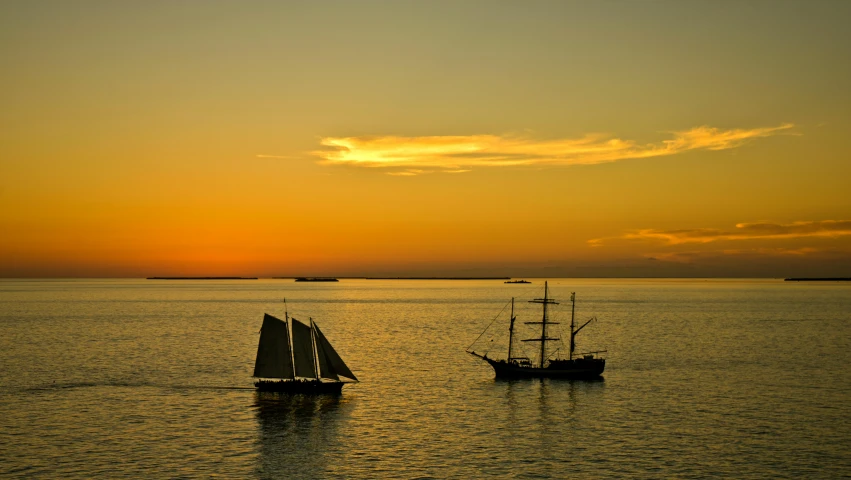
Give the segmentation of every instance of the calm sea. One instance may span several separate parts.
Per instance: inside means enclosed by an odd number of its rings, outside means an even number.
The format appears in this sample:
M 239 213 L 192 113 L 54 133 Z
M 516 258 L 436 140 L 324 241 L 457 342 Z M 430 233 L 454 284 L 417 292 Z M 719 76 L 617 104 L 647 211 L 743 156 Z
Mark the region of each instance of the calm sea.
M 551 295 L 563 301 L 553 319 L 569 322 L 569 295 L 577 291 L 576 319 L 599 318 L 580 333 L 579 350 L 606 348 L 608 360 L 603 382 L 495 381 L 490 367 L 464 351 L 515 296 L 521 321 L 538 321 L 540 306 L 525 302 L 542 294 L 544 282 L 534 279 L 531 285 L 506 285 L 499 281 L 417 281 L 343 280 L 338 283 L 297 283 L 290 281 L 0 280 L 0 476 L 27 478 L 253 478 L 656 478 L 840 478 L 851 474 L 851 283 L 786 283 L 774 280 L 626 280 L 550 279 Z M 290 315 L 314 319 L 360 379 L 338 398 L 273 397 L 254 392 L 251 375 L 264 311 L 283 316 L 286 297 Z M 496 323 L 494 343 L 488 334 L 479 342 L 497 351 L 507 326 Z

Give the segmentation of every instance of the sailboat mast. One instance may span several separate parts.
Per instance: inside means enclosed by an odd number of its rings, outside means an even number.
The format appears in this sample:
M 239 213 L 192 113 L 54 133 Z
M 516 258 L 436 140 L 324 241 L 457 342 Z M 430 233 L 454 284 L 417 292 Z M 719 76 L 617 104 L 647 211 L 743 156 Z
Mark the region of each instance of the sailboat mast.
M 292 364 L 293 372 L 293 379 L 295 379 L 296 370 L 295 353 L 295 347 L 292 327 L 289 321 L 287 315 L 287 321 L 285 321 L 285 327 L 288 331 L 288 336 L 287 340 L 289 344 L 289 353 Z
M 574 349 L 575 324 L 574 322 L 575 310 L 575 292 L 571 292 L 571 297 L 572 308 L 571 315 L 570 336 L 569 355 L 569 359 L 572 360 Z
M 512 354 L 513 337 L 515 317 L 514 312 L 514 297 L 512 297 L 511 306 L 512 304 L 510 322 L 509 337 L 508 356 L 507 360 L 511 364 Z
M 541 338 L 526 339 L 522 341 L 541 341 L 539 368 L 543 369 L 547 359 L 546 350 L 546 341 L 560 340 L 557 338 L 549 338 L 547 335 L 548 325 L 551 323 L 557 324 L 559 322 L 549 322 L 548 317 L 548 305 L 553 304 L 557 305 L 558 303 L 548 297 L 548 282 L 545 282 L 545 293 L 544 298 L 533 299 L 528 302 L 533 303 L 538 303 L 543 304 L 543 316 L 541 322 L 525 322 L 528 324 L 541 324 Z
M 290 325 L 288 314 L 288 310 L 285 297 L 284 299 L 285 311 L 285 328 L 287 329 L 288 337 L 287 339 L 288 343 L 290 360 L 292 365 L 293 379 L 295 378 L 295 368 L 296 364 L 295 361 L 295 357 L 293 337 L 293 332 Z
M 309 316 L 311 335 L 311 347 L 312 358 L 314 365 L 314 371 L 316 375 L 316 379 L 320 379 L 319 365 L 317 359 L 317 353 L 316 336 L 315 332 L 314 323 L 311 316 L 310 318 Z
M 540 368 L 544 368 L 545 357 L 547 336 L 547 315 L 548 293 L 548 286 L 545 280 L 545 293 L 543 303 L 542 333 L 541 338 L 540 366 Z

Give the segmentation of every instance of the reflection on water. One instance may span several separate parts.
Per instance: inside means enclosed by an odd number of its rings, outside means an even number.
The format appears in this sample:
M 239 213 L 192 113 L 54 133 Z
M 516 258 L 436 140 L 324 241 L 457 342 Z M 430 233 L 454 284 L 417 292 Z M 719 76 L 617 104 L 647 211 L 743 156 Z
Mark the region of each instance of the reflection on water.
M 398 478 L 844 478 L 851 469 L 851 308 L 850 285 L 798 285 L 766 281 L 549 280 L 555 297 L 583 292 L 577 316 L 596 314 L 602 322 L 584 340 L 610 350 L 604 381 L 524 380 L 494 381 L 492 369 L 464 351 L 509 298 L 524 288 L 491 281 L 348 281 L 324 285 L 274 281 L 161 283 L 132 280 L 28 282 L 0 281 L 0 478 Z M 251 377 L 257 346 L 257 326 L 264 312 L 280 311 L 282 296 L 327 327 L 342 355 L 364 382 L 346 387 L 341 397 L 291 397 L 255 393 Z
M 343 401 L 340 396 L 320 396 L 290 395 L 271 392 L 255 392 L 255 400 L 254 407 L 258 425 L 259 449 L 259 461 L 256 472 L 259 478 L 292 478 L 320 476 L 327 468 L 327 463 L 335 460 L 326 458 L 328 453 L 337 442 L 336 435 L 340 418 L 340 406 Z
M 528 409 L 530 405 L 525 402 L 522 406 L 518 402 L 518 392 L 531 390 L 536 392 L 539 411 L 542 415 L 548 411 L 548 407 L 554 396 L 559 408 L 567 407 L 568 413 L 572 413 L 576 408 L 577 396 L 577 390 L 587 393 L 596 392 L 601 393 L 605 385 L 605 380 L 602 376 L 594 379 L 576 380 L 537 378 L 539 379 L 494 379 L 495 385 L 502 385 L 505 389 L 505 397 L 510 412 L 519 407 Z
M 566 475 L 562 463 L 571 463 L 571 455 L 585 448 L 589 432 L 584 430 L 587 420 L 583 416 L 592 415 L 604 404 L 605 381 L 601 378 L 592 380 L 541 379 L 494 379 L 494 388 L 504 390 L 504 420 L 508 435 L 500 435 L 500 448 L 496 451 L 509 451 L 518 456 L 517 460 L 526 465 L 526 474 L 548 478 L 561 478 Z M 491 406 L 493 413 L 499 415 L 500 404 L 495 402 Z M 534 432 L 534 436 L 528 436 L 529 431 Z

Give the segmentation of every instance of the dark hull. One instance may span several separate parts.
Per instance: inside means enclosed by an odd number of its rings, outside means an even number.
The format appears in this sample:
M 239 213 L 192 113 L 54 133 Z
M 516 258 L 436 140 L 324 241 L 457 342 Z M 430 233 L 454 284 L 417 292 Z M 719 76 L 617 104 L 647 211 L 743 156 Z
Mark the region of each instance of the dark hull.
M 592 359 L 578 359 L 553 362 L 545 368 L 541 368 L 530 366 L 522 366 L 515 363 L 510 364 L 502 360 L 484 359 L 493 367 L 497 378 L 550 378 L 573 379 L 598 379 L 602 374 L 605 367 L 605 359 L 596 358 Z
M 323 382 L 316 380 L 282 380 L 278 381 L 258 380 L 254 383 L 258 391 L 275 392 L 293 394 L 320 395 L 340 395 L 345 382 Z

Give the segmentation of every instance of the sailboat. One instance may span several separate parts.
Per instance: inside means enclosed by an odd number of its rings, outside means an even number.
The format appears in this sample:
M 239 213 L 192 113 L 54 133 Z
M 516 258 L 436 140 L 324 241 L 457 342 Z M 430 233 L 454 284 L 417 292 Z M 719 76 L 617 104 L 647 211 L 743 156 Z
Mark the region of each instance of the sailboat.
M 306 324 L 285 314 L 285 321 L 268 314 L 264 314 L 253 376 L 258 379 L 254 384 L 259 391 L 267 391 L 298 394 L 340 394 L 344 384 L 359 381 L 354 375 L 312 319 Z
M 479 354 L 468 347 L 467 352 L 485 361 L 493 367 L 497 378 L 535 378 L 595 379 L 601 376 L 605 367 L 605 359 L 600 356 L 605 350 L 582 353 L 576 353 L 575 337 L 581 330 L 595 319 L 595 316 L 577 328 L 574 320 L 575 312 L 575 291 L 571 295 L 571 317 L 569 346 L 567 358 L 560 358 L 561 349 L 553 351 L 547 345 L 561 339 L 549 336 L 549 326 L 559 324 L 548 320 L 548 306 L 559 304 L 548 296 L 548 285 L 545 281 L 544 298 L 530 300 L 529 302 L 542 304 L 543 313 L 541 322 L 524 322 L 530 325 L 541 325 L 540 337 L 522 339 L 523 342 L 540 342 L 540 356 L 535 365 L 528 356 L 518 355 L 514 345 L 514 327 L 516 319 L 514 312 L 514 298 L 511 299 L 511 309 L 508 350 L 506 359 L 488 358 L 487 353 Z

